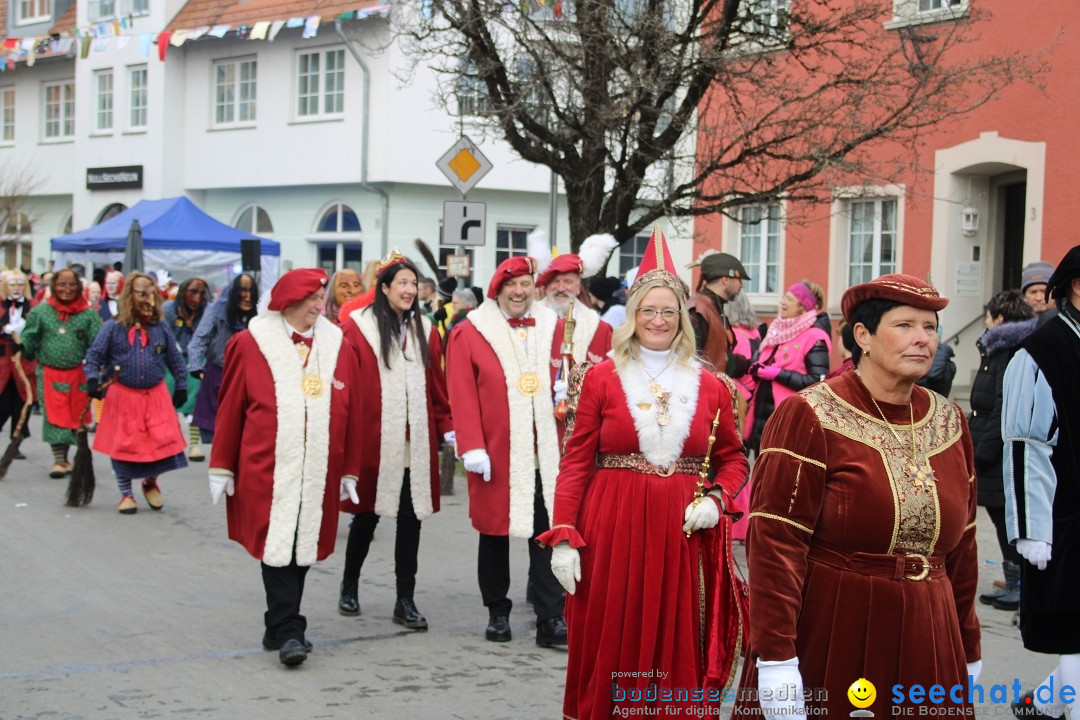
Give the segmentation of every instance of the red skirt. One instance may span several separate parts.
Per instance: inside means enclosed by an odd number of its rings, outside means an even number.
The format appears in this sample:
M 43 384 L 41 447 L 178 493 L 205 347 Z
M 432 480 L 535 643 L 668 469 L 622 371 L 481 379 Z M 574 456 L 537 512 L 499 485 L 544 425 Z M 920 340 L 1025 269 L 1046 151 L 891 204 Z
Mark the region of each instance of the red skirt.
M 133 389 L 117 382 L 112 384 L 108 389 L 94 442 L 93 449 L 114 459 L 132 462 L 152 462 L 184 452 L 186 444 L 165 383 L 161 383 L 150 389 Z

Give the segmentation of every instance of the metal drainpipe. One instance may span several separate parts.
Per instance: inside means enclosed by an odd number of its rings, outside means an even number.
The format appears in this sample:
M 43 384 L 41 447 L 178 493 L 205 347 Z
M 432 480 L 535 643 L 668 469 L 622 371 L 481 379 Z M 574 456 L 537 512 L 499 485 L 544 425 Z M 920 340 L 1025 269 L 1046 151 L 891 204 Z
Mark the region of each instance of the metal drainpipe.
M 362 149 L 361 178 L 360 185 L 363 190 L 380 195 L 381 213 L 381 246 L 379 258 L 386 257 L 389 251 L 388 246 L 388 228 L 389 196 L 383 189 L 372 186 L 368 181 L 369 114 L 370 102 L 370 70 L 356 49 L 343 32 L 342 25 L 342 18 L 335 19 L 334 27 L 345 46 L 361 68 L 363 92 L 363 111 L 361 119 L 361 133 Z

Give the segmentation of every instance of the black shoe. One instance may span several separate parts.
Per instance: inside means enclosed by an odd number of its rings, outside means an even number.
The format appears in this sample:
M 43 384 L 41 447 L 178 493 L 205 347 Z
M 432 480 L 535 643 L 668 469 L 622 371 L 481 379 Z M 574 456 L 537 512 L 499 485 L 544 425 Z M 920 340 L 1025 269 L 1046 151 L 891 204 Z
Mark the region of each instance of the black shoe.
M 495 642 L 509 642 L 512 638 L 511 628 L 509 622 L 508 616 L 504 615 L 494 615 L 489 618 L 489 623 L 486 629 L 485 636 L 488 641 Z
M 22 451 L 17 449 L 13 457 L 13 459 L 18 460 L 25 460 L 26 456 L 21 452 Z
M 358 600 L 358 583 L 350 583 L 342 581 L 339 602 L 339 613 L 348 616 L 357 616 L 361 614 L 361 609 Z
M 265 632 L 262 641 L 262 646 L 266 651 L 280 650 L 282 646 L 281 642 L 271 637 Z M 309 653 L 313 650 L 313 644 L 306 639 L 303 642 L 305 651 Z
M 1063 720 L 1064 716 L 1051 716 L 1041 712 L 1036 707 L 1034 703 L 1034 691 L 1030 691 L 1021 696 L 1020 701 L 1011 703 L 1011 711 L 1014 716 L 1020 718 L 1040 718 L 1048 720 Z
M 544 621 L 537 624 L 536 641 L 537 645 L 541 647 L 551 647 L 555 646 L 564 647 L 567 645 L 567 627 L 564 619 L 561 615 Z
M 279 659 L 281 663 L 289 667 L 297 666 L 303 663 L 307 658 L 307 651 L 303 643 L 299 640 L 295 638 L 290 638 L 284 642 L 279 651 Z
M 393 622 L 403 626 L 408 629 L 421 630 L 428 630 L 428 625 L 427 620 L 417 609 L 412 598 L 398 598 L 393 611 Z

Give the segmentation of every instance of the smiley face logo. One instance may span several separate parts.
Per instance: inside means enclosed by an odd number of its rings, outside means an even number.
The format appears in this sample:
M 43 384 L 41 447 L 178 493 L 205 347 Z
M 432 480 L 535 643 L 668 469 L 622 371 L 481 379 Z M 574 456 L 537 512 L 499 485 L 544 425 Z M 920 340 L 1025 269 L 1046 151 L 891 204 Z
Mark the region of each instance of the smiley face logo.
M 860 709 L 864 709 L 872 705 L 876 697 L 876 688 L 872 683 L 864 678 L 860 678 L 849 687 L 847 694 L 849 700 L 853 706 Z

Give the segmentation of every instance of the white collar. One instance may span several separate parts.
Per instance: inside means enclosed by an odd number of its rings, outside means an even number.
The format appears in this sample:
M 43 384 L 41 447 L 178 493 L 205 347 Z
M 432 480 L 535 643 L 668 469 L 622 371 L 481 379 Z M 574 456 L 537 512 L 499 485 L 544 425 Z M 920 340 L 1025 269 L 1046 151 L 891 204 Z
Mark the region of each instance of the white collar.
M 305 338 L 311 338 L 314 334 L 314 326 L 305 332 L 301 332 L 289 324 L 283 317 L 282 321 L 288 335 L 291 339 L 293 332 Z

